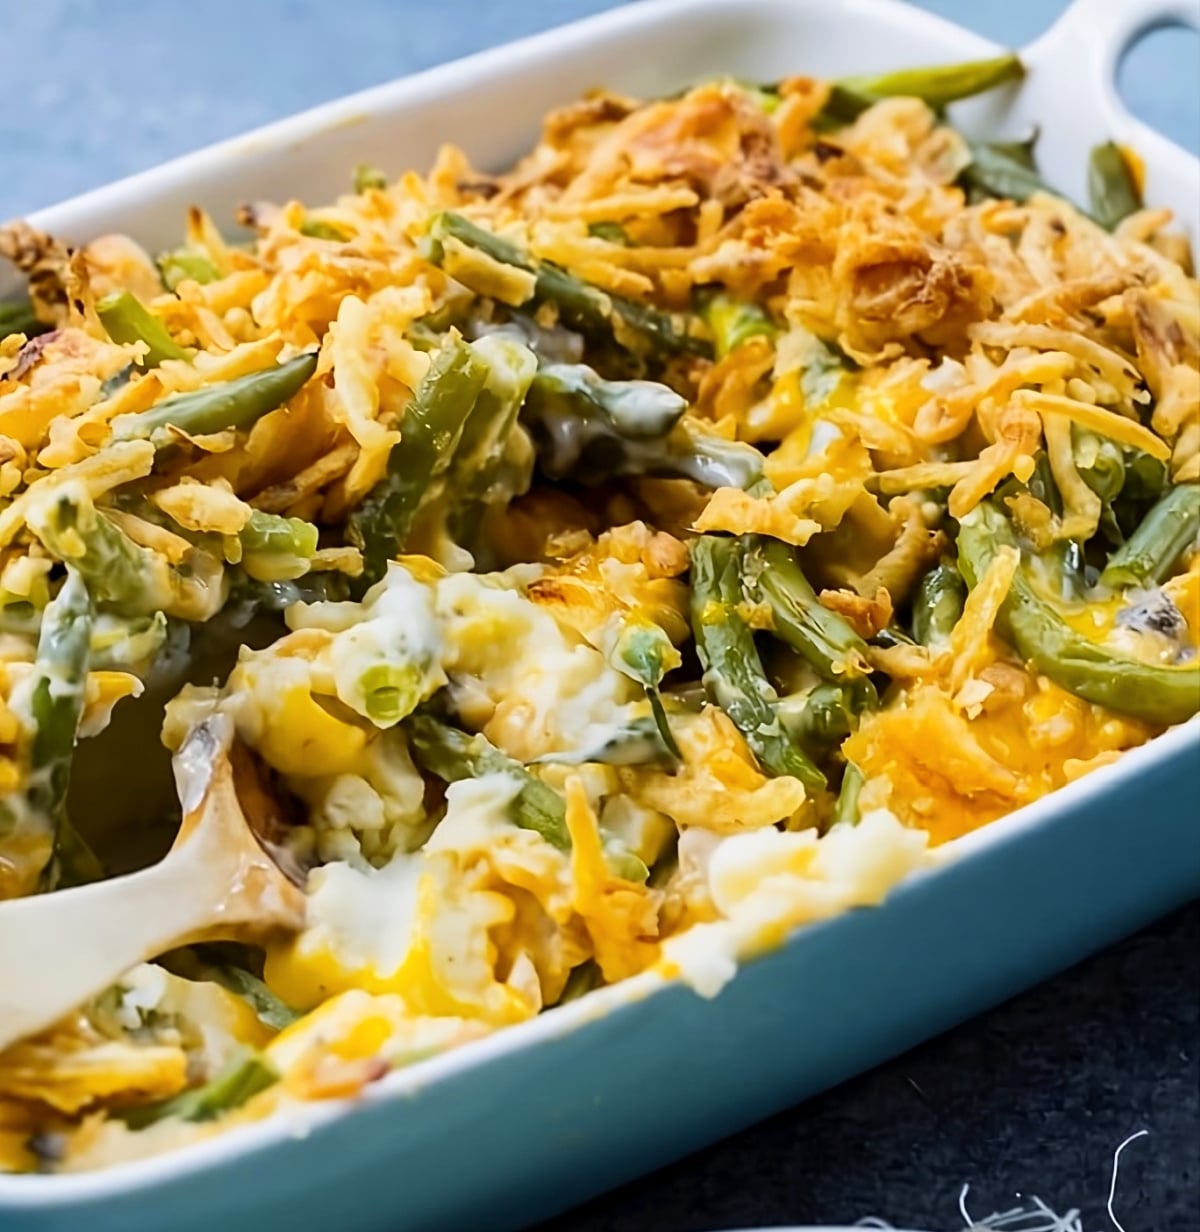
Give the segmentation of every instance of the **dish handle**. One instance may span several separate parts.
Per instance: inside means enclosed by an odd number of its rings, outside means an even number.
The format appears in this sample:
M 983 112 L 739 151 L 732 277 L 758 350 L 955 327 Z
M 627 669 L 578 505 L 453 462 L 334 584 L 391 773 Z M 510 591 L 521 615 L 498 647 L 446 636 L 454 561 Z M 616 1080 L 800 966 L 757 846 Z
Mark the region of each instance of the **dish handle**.
M 1051 28 L 1024 51 L 1023 58 L 1032 72 L 1056 78 L 1057 103 L 1069 109 L 1099 108 L 1099 119 L 1111 130 L 1113 138 L 1140 146 L 1168 141 L 1162 135 L 1132 115 L 1125 106 L 1117 90 L 1117 73 L 1122 59 L 1140 37 L 1154 29 L 1178 25 L 1200 30 L 1200 0 L 1074 0 Z
M 1046 182 L 1073 202 L 1088 200 L 1087 151 L 1098 144 L 1113 140 L 1136 151 L 1145 167 L 1144 199 L 1172 211 L 1178 223 L 1200 247 L 1196 205 L 1200 197 L 1200 160 L 1130 113 L 1117 93 L 1117 71 L 1123 56 L 1143 33 L 1166 25 L 1182 25 L 1200 29 L 1200 0 L 1075 0 L 1052 27 L 1020 52 L 1027 71 L 1022 83 L 962 102 L 956 120 L 969 135 L 992 141 L 1003 135 L 1015 141 L 1037 133 L 1037 163 Z

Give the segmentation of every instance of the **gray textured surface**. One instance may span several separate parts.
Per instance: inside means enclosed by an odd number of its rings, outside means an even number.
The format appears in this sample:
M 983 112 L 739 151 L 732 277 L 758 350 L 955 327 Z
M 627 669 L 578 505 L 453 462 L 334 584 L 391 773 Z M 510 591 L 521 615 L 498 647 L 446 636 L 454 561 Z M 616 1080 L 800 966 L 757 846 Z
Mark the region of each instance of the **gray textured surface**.
M 1041 988 L 825 1096 L 547 1226 L 555 1232 L 665 1232 L 885 1216 L 898 1226 L 950 1229 L 960 1184 L 970 1180 L 976 1214 L 1012 1204 L 1014 1190 L 1038 1194 L 1057 1208 L 1082 1207 L 1086 1232 L 1110 1227 L 1103 1210 L 1113 1147 L 1136 1128 L 1152 1130 L 1124 1156 L 1119 1208 L 1126 1232 L 1196 1232 L 1200 1227 L 1200 908 L 1193 907 Z M 443 0 L 437 4 L 367 0 L 205 0 L 183 5 L 136 0 L 16 0 L 3 6 L 5 30 L 0 45 L 0 217 L 19 214 L 316 103 L 467 52 L 609 7 L 613 0 Z M 1200 149 L 1196 38 L 1158 34 L 1133 52 L 1122 73 L 1125 96 L 1135 112 L 1193 150 Z M 926 0 L 924 6 L 1014 46 L 1028 41 L 1063 7 L 1061 0 Z

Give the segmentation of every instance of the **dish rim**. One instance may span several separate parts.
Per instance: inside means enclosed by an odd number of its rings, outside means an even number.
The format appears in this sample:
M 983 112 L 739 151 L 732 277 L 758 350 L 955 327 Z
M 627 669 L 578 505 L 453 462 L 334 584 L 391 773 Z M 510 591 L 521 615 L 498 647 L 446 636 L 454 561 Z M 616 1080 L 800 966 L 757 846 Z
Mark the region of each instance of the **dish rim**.
M 54 1175 L 0 1173 L 0 1214 L 100 1201 L 130 1190 L 163 1188 L 181 1176 L 217 1169 L 242 1156 L 260 1153 L 292 1137 L 305 1136 L 370 1104 L 398 1102 L 446 1079 L 579 1029 L 591 1021 L 687 982 L 647 971 L 515 1025 L 392 1072 L 353 1099 L 290 1105 L 254 1123 L 234 1127 L 202 1141 L 92 1171 Z M 506 61 L 549 54 L 563 42 L 626 27 L 632 33 L 645 20 L 696 19 L 698 13 L 779 5 L 777 0 L 636 0 L 607 10 L 323 103 L 241 134 L 227 138 L 33 212 L 28 221 L 40 229 L 69 231 L 90 214 L 105 213 L 152 188 L 157 192 L 181 180 L 198 184 L 229 160 L 256 149 L 293 149 L 319 134 L 359 122 L 378 111 L 420 106 L 430 96 L 460 90 L 470 76 L 504 66 Z M 976 860 L 1052 823 L 1056 815 L 1100 799 L 1119 779 L 1146 773 L 1188 751 L 1200 752 L 1199 715 L 1122 754 L 1120 759 L 942 847 L 948 856 L 899 883 L 873 912 L 949 874 L 964 860 Z M 845 21 L 862 21 L 881 13 L 898 14 L 929 40 L 972 40 L 983 55 L 1001 45 L 948 19 L 901 0 L 841 0 Z M 1112 36 L 1126 44 L 1157 22 L 1172 19 L 1195 23 L 1190 10 L 1180 17 L 1186 0 L 1129 0 Z M 1105 82 L 1103 104 L 1127 126 L 1159 144 L 1161 155 L 1196 161 L 1195 156 L 1126 111 L 1112 85 Z M 1070 22 L 1102 7 L 1106 0 L 1075 0 L 1052 26 L 1024 49 L 1030 53 Z M 778 948 L 792 946 L 803 934 L 835 927 L 852 911 L 790 930 Z M 770 949 L 738 961 L 738 968 L 770 955 Z M 799 8 L 817 0 L 791 0 Z

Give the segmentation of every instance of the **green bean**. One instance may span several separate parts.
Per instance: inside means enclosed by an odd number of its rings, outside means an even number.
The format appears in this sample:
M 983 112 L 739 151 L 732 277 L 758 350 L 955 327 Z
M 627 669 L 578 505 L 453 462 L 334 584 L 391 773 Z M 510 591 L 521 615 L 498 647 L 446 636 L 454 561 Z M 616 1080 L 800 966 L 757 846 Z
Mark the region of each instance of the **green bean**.
M 317 550 L 318 530 L 316 526 L 301 519 L 270 514 L 256 509 L 238 534 L 244 553 L 275 553 L 309 557 Z
M 679 755 L 666 745 L 653 715 L 633 719 L 607 728 L 591 743 L 573 750 L 549 753 L 536 758 L 531 764 L 558 764 L 563 765 L 602 764 L 618 766 L 650 765 L 665 769 L 673 769 L 678 765 Z
M 1024 202 L 1036 193 L 1047 193 L 1060 196 L 1047 186 L 1030 162 L 1016 155 L 1003 143 L 993 143 L 968 141 L 970 162 L 961 174 L 961 180 L 966 186 L 990 197 L 1011 200 L 1018 203 Z
M 539 373 L 532 386 L 521 415 L 532 434 L 541 469 L 551 480 L 569 477 L 591 484 L 618 476 L 643 474 L 687 478 L 707 488 L 730 486 L 748 489 L 763 479 L 764 456 L 753 446 L 708 434 L 685 416 L 661 436 L 632 435 L 617 424 L 612 414 L 619 396 L 590 387 L 590 398 L 566 394 L 566 384 L 555 375 L 543 382 Z M 623 383 L 638 387 L 625 397 L 619 413 L 625 429 L 635 425 L 639 434 L 675 415 L 678 402 L 665 387 L 639 381 Z M 595 399 L 602 396 L 609 409 L 602 414 Z
M 110 292 L 96 303 L 96 312 L 105 330 L 113 342 L 123 345 L 142 343 L 148 348 L 138 364 L 145 368 L 156 367 L 165 360 L 186 360 L 190 353 L 176 343 L 161 320 L 151 312 L 128 290 Z
M 630 239 L 628 234 L 620 224 L 610 221 L 598 221 L 589 224 L 587 231 L 590 236 L 623 246 L 630 246 Z
M 1112 230 L 1125 218 L 1143 208 L 1141 196 L 1123 152 L 1113 141 L 1095 145 L 1090 154 L 1088 176 L 1089 206 L 1092 217 L 1108 230 Z
M 618 842 L 606 841 L 603 833 L 601 834 L 605 863 L 610 873 L 617 878 L 644 886 L 649 878 L 649 868 L 639 856 L 625 848 Z
M 106 400 L 112 397 L 128 385 L 138 369 L 137 365 L 130 363 L 123 367 L 102 383 L 100 391 L 100 400 Z
M 196 549 L 178 569 L 159 553 L 135 543 L 95 507 L 85 487 L 78 484 L 63 484 L 53 496 L 30 509 L 28 524 L 51 554 L 76 569 L 86 582 L 95 602 L 109 604 L 120 614 L 132 617 L 151 615 L 158 611 L 189 620 L 205 620 L 221 608 L 225 593 L 222 563 Z
M 599 968 L 594 959 L 589 959 L 580 965 L 573 968 L 568 976 L 562 992 L 556 1004 L 563 1005 L 578 999 L 595 988 L 601 986 L 603 981 Z
M 951 634 L 963 613 L 968 590 L 960 571 L 952 561 L 944 560 L 922 578 L 913 606 L 912 624 L 915 637 L 919 643 L 933 650 L 943 650 L 949 643 Z
M 388 178 L 385 172 L 377 166 L 366 163 L 360 163 L 355 166 L 353 180 L 354 192 L 360 194 L 370 190 L 385 190 L 388 186 Z
M 162 556 L 136 544 L 117 527 L 97 511 L 85 491 L 73 492 L 68 489 L 31 511 L 29 525 L 49 552 L 76 568 L 93 588 L 98 601 L 111 603 L 133 616 L 149 615 L 162 608 L 156 600 L 168 565 Z
M 667 887 L 673 876 L 677 873 L 679 866 L 677 842 L 672 841 L 667 848 L 654 862 L 648 874 L 646 883 L 650 888 L 663 889 Z
M 869 645 L 887 649 L 900 646 L 911 647 L 919 644 L 894 620 L 870 639 Z
M 656 624 L 629 623 L 621 632 L 613 649 L 612 662 L 616 669 L 642 684 L 663 746 L 677 763 L 683 756 L 673 735 L 659 689 L 666 672 L 668 662 L 678 663 L 679 657 L 665 631 Z
M 197 947 L 202 965 L 196 974 L 200 977 L 216 983 L 245 1001 L 251 1008 L 260 1022 L 276 1031 L 282 1030 L 299 1020 L 303 1015 L 286 1004 L 270 990 L 262 980 L 243 968 L 228 962 L 218 961 L 208 962 L 205 953 L 205 946 Z
M 980 142 L 968 140 L 967 144 L 971 160 L 959 176 L 961 184 L 972 192 L 972 198 L 979 196 L 1010 200 L 1022 204 L 1035 194 L 1049 194 L 1067 202 L 1082 213 L 1088 213 L 1045 182 L 1039 174 L 1032 155 L 1032 142 Z M 1104 221 L 1092 215 L 1097 222 Z
M 30 300 L 5 303 L 0 303 L 0 340 L 15 334 L 24 335 L 27 339 L 49 331 L 53 327 L 38 318 Z
M 778 330 L 765 311 L 758 304 L 738 300 L 726 294 L 718 293 L 710 297 L 703 307 L 701 313 L 713 336 L 715 352 L 719 360 L 753 337 L 774 337 Z
M 21 637 L 37 637 L 41 626 L 42 608 L 25 596 L 19 595 L 0 589 L 0 633 Z
M 1111 505 L 1121 493 L 1126 477 L 1126 467 L 1124 451 L 1114 441 L 1073 424 L 1072 435 L 1074 464 L 1085 484 L 1098 496 L 1105 507 Z
M 1126 475 L 1122 490 L 1114 504 L 1114 510 L 1123 530 L 1128 534 L 1133 532 L 1145 516 L 1167 489 L 1169 480 L 1169 469 L 1166 462 L 1138 449 L 1131 449 L 1125 453 Z
M 813 126 L 816 131 L 825 131 L 849 125 L 878 101 L 879 97 L 866 94 L 834 81 L 830 87 L 828 95 L 821 110 L 814 119 Z
M 416 350 L 426 354 L 431 354 L 439 349 L 445 340 L 446 329 L 435 328 L 428 317 L 416 320 L 409 327 L 406 333 L 406 339 Z
M 1037 170 L 1037 165 L 1035 152 L 1039 133 L 1035 127 L 1027 137 L 1019 139 L 987 142 L 987 147 L 1004 155 L 1030 170 Z
M 1170 575 L 1174 566 L 1186 550 L 1197 545 L 1200 534 L 1200 484 L 1194 482 L 1172 486 L 1146 516 L 1135 532 L 1110 558 L 1101 576 L 1101 584 L 1116 589 L 1161 583 Z
M 735 77 L 732 82 L 745 93 L 764 115 L 772 115 L 778 108 L 782 100 L 778 87 L 772 84 L 758 83 Z
M 668 706 L 670 713 L 683 713 L 700 714 L 708 702 L 708 697 L 702 682 L 690 682 L 675 686 L 663 693 L 664 704 Z
M 487 376 L 465 425 L 453 461 L 453 474 L 469 480 L 473 473 L 491 466 L 502 454 L 504 445 L 517 420 L 518 413 L 537 370 L 537 357 L 529 347 L 505 337 L 487 336 L 470 343 L 471 350 L 487 368 Z
M 401 623 L 363 666 L 360 652 L 352 650 L 353 664 L 344 658 L 335 658 L 334 670 L 344 688 L 339 689 L 342 701 L 381 729 L 390 728 L 414 711 L 421 702 L 432 695 L 446 680 L 431 648 L 419 635 L 412 637 Z
M 586 346 L 584 337 L 558 323 L 546 324 L 522 311 L 514 311 L 498 324 L 482 317 L 482 312 L 463 314 L 461 328 L 474 342 L 486 337 L 504 337 L 527 346 L 538 358 L 541 365 L 581 363 Z
M 152 615 L 128 619 L 108 613 L 98 613 L 94 621 L 91 638 L 91 670 L 122 670 L 131 671 L 140 676 L 150 668 L 159 652 L 167 642 L 169 623 L 163 611 L 156 611 Z
M 477 251 L 496 262 L 534 274 L 535 281 L 529 299 L 510 305 L 518 308 L 525 302 L 554 304 L 563 323 L 598 342 L 615 341 L 618 345 L 647 357 L 668 357 L 679 354 L 711 355 L 709 343 L 689 332 L 687 320 L 603 291 L 550 262 L 539 261 L 521 250 L 518 245 L 484 230 L 461 215 L 445 212 L 435 216 L 429 231 L 429 258 L 446 268 L 452 277 L 485 295 L 491 290 L 486 282 L 472 287 L 474 272 L 470 261 L 461 258 L 461 247 Z
M 1033 589 L 1024 565 L 1016 571 L 997 623 L 998 631 L 1034 669 L 1077 696 L 1120 713 L 1132 715 L 1160 725 L 1184 722 L 1200 709 L 1200 664 L 1194 662 L 1180 666 L 1153 665 L 1106 649 L 1073 630 Z M 962 519 L 958 539 L 959 565 L 970 586 L 977 585 L 1002 546 L 1017 546 L 1016 537 L 1007 518 L 988 500 Z
M 1012 475 L 994 491 L 994 499 L 1001 505 L 1005 505 L 1013 497 L 1019 494 L 1029 494 L 1044 505 L 1057 517 L 1063 514 L 1063 503 L 1045 450 L 1038 450 L 1034 455 L 1034 469 L 1028 480 L 1024 482 Z
M 873 76 L 863 75 L 840 79 L 839 85 L 858 94 L 877 98 L 897 96 L 919 98 L 935 110 L 940 110 L 952 103 L 989 91 L 1009 82 L 1019 80 L 1025 75 L 1025 68 L 1016 52 L 1008 52 L 999 56 L 981 60 L 895 71 Z
M 350 237 L 350 233 L 337 225 L 323 220 L 306 218 L 301 224 L 299 228 L 300 233 L 306 237 L 338 242 L 346 242 Z
M 837 684 L 823 683 L 815 688 L 809 695 L 805 709 L 800 740 L 809 739 L 821 746 L 830 746 L 839 744 L 855 729 L 862 706 L 858 691 L 850 684 Z
M 848 684 L 823 683 L 806 692 L 780 698 L 773 708 L 785 728 L 800 745 L 807 749 L 827 749 L 839 743 L 854 730 L 861 707 L 855 690 Z
M 835 683 L 854 677 L 864 678 L 869 671 L 866 644 L 845 619 L 822 605 L 805 576 L 793 549 L 780 541 L 760 536 L 747 536 L 743 544 L 746 580 L 750 593 L 770 608 L 773 635 L 800 653 L 825 680 Z
M 236 942 L 202 942 L 173 950 L 156 961 L 172 974 L 191 981 L 206 981 L 217 984 L 241 999 L 252 1009 L 260 1022 L 274 1031 L 283 1030 L 303 1016 L 275 995 L 260 978 L 263 965 L 261 952 L 249 945 Z
M 1061 516 L 1064 508 L 1061 495 L 1054 477 L 1047 452 L 1039 449 L 1034 456 L 1034 470 L 1027 485 L 1030 493 L 1049 508 L 1055 516 Z
M 589 366 L 582 364 L 550 363 L 541 365 L 534 378 L 531 395 L 541 415 L 548 416 L 557 412 L 565 423 L 598 419 L 610 430 L 629 440 L 661 439 L 677 424 L 687 408 L 687 400 L 664 384 L 646 380 L 611 381 L 603 379 Z
M 678 663 L 678 654 L 666 632 L 661 626 L 653 623 L 630 622 L 621 631 L 614 644 L 612 658 L 615 667 L 629 677 L 651 687 L 657 687 L 665 676 L 668 663 Z
M 565 801 L 555 790 L 529 773 L 521 763 L 509 757 L 493 745 L 481 734 L 470 735 L 427 714 L 417 712 L 405 720 L 404 727 L 413 757 L 422 768 L 449 783 L 495 773 L 506 775 L 521 786 L 510 805 L 510 818 L 517 827 L 536 831 L 548 842 L 561 850 L 569 850 L 571 845 L 566 825 Z
M 771 774 L 795 776 L 811 792 L 825 788 L 825 776 L 791 738 L 773 708 L 774 693 L 765 676 L 751 630 L 739 610 L 744 601 L 740 548 L 735 540 L 702 535 L 691 542 L 691 624 L 709 698 L 728 715 L 760 762 Z
M 426 374 L 403 415 L 401 441 L 391 449 L 385 476 L 374 486 L 351 516 L 348 525 L 349 540 L 363 552 L 364 569 L 352 588 L 360 595 L 384 576 L 388 561 L 402 551 L 422 502 L 430 497 L 450 466 L 470 414 L 490 373 L 486 364 L 458 335 L 450 335 L 435 354 Z
M 317 550 L 319 532 L 316 526 L 301 519 L 276 515 L 254 510 L 238 536 L 243 552 L 241 566 L 248 576 L 258 581 L 290 581 L 307 573 L 313 556 Z
M 66 818 L 66 801 L 77 731 L 85 700 L 93 611 L 88 588 L 79 573 L 71 568 L 57 595 L 45 608 L 35 659 L 31 709 L 35 730 L 26 791 L 27 823 L 48 831 L 47 866 L 41 870 L 44 888 L 51 889 L 57 882 L 60 839 Z
M 1069 601 L 1079 601 L 1085 598 L 1088 588 L 1088 566 L 1083 544 L 1076 540 L 1067 539 L 1054 542 L 1040 557 L 1050 590 L 1056 587 L 1060 598 Z
M 956 101 L 972 97 L 1024 76 L 1025 68 L 1016 53 L 1011 52 L 989 59 L 896 71 L 872 76 L 864 75 L 843 78 L 834 83 L 822 117 L 842 123 L 850 123 L 881 98 L 900 96 L 920 98 L 937 112 Z
M 810 350 L 800 374 L 800 387 L 806 409 L 812 410 L 823 406 L 837 390 L 844 375 L 852 366 L 847 356 L 836 346 L 814 336 L 811 341 Z
M 158 1103 L 136 1106 L 123 1113 L 123 1118 L 131 1129 L 138 1130 L 168 1118 L 191 1122 L 205 1122 L 241 1107 L 253 1097 L 279 1081 L 279 1074 L 263 1055 L 246 1047 L 240 1047 L 217 1075 L 205 1084 Z
M 650 685 L 643 685 L 651 711 L 652 717 L 658 732 L 660 741 L 670 756 L 670 768 L 676 767 L 682 760 L 682 754 L 671 729 L 668 716 L 658 688 Z
M 313 374 L 317 361 L 317 352 L 309 352 L 269 368 L 249 373 L 234 379 L 169 398 L 146 411 L 117 416 L 112 422 L 113 440 L 147 439 L 158 448 L 170 443 L 179 435 L 197 436 L 215 433 L 231 428 L 247 429 L 265 415 L 283 405 L 295 395 Z
M 527 437 L 518 425 L 519 413 L 537 369 L 537 356 L 526 346 L 507 337 L 490 335 L 469 344 L 478 359 L 486 365 L 488 374 L 465 424 L 446 485 L 452 496 L 451 536 L 458 543 L 474 550 L 476 537 L 490 507 L 504 504 L 528 489 L 532 472 L 533 452 Z
M 762 494 L 756 490 L 764 484 L 764 458 L 761 452 L 749 444 L 707 433 L 690 420 L 684 419 L 666 439 L 666 450 L 660 458 L 652 460 L 653 454 L 649 455 L 645 473 L 687 478 L 705 488 L 733 487 Z
M 232 570 L 228 607 L 267 613 L 283 612 L 294 603 L 343 602 L 350 599 L 350 580 L 345 573 L 333 571 L 307 573 L 298 579 L 283 581 L 263 581 L 252 580 L 239 570 Z
M 566 823 L 566 805 L 559 793 L 487 741 L 481 734 L 471 736 L 421 711 L 406 719 L 404 726 L 414 760 L 425 770 L 449 782 L 499 773 L 516 781 L 520 788 L 508 807 L 510 819 L 517 827 L 534 831 L 559 850 L 570 851 L 571 842 Z M 653 725 L 647 720 L 636 720 L 606 743 L 580 754 L 545 755 L 538 763 L 578 764 L 595 761 L 616 765 L 644 764 L 654 756 L 663 756 Z M 650 873 L 643 861 L 619 842 L 601 832 L 607 866 L 615 876 L 643 884 Z
M 1169 487 L 1169 468 L 1166 462 L 1136 448 L 1122 449 L 1124 465 L 1124 476 L 1120 492 L 1102 507 L 1101 528 L 1112 547 L 1119 547 L 1135 531 Z
M 161 253 L 155 260 L 164 286 L 171 291 L 175 291 L 182 282 L 189 281 L 205 284 L 218 280 L 221 276 L 220 272 L 212 261 L 204 254 L 188 248 L 181 248 Z
M 428 674 L 426 665 L 411 661 L 372 663 L 357 680 L 357 688 L 362 700 L 362 708 L 367 718 L 378 727 L 385 728 L 392 726 L 411 713 L 421 701 Z
M 862 771 L 853 763 L 847 761 L 833 816 L 833 825 L 853 825 L 857 823 L 861 814 L 859 802 L 861 791 L 865 781 Z

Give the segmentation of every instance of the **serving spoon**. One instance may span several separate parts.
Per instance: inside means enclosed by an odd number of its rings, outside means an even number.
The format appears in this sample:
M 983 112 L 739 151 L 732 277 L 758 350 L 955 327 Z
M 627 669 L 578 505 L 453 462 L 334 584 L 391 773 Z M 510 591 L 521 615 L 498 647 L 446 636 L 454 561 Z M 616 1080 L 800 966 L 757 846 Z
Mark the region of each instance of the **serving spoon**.
M 264 787 L 252 757 L 235 739 L 229 717 L 214 714 L 194 727 L 174 759 L 175 777 L 184 819 L 172 848 L 159 863 L 138 872 L 92 884 L 0 903 L 0 1050 L 48 1026 L 111 985 L 130 968 L 182 945 L 211 940 L 261 940 L 275 932 L 300 930 L 306 918 L 303 873 L 287 853 L 272 842 L 283 824 L 277 804 Z

